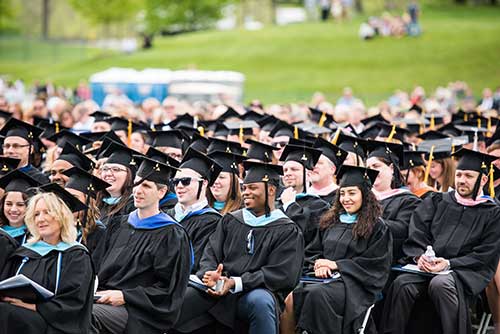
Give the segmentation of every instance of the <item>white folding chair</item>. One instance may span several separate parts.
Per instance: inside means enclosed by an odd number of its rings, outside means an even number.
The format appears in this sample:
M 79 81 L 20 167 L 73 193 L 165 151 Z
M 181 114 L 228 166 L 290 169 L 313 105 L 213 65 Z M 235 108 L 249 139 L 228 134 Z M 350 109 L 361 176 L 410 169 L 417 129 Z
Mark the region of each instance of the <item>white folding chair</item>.
M 491 320 L 492 315 L 489 313 L 483 312 L 480 323 L 477 330 L 476 334 L 486 334 L 488 327 L 489 324 Z
M 367 325 L 372 310 L 375 305 L 376 304 L 374 304 L 370 306 L 366 312 L 366 313 L 361 326 L 358 330 L 358 334 L 363 334 L 365 333 L 365 329 Z

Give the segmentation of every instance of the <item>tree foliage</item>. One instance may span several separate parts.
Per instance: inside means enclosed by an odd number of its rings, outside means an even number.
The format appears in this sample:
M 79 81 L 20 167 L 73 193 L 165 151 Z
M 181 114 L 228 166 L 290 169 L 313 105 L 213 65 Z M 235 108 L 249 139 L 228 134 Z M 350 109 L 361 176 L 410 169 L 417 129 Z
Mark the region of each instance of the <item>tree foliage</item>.
M 85 17 L 93 23 L 107 25 L 114 23 L 121 22 L 130 18 L 137 14 L 142 7 L 144 0 L 69 0 L 74 9 L 79 12 Z

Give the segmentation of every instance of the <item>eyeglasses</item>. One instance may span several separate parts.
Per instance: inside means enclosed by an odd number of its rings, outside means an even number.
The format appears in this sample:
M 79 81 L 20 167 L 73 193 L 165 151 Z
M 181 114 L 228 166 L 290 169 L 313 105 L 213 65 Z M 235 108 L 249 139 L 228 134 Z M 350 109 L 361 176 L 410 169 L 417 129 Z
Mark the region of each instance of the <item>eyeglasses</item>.
M 173 178 L 171 181 L 172 186 L 176 187 L 180 182 L 183 186 L 189 186 L 192 180 L 199 181 L 197 182 L 201 182 L 204 180 L 202 179 L 195 178 L 189 177 L 184 177 L 180 178 Z
M 121 172 L 126 172 L 126 170 L 125 168 L 115 167 L 104 166 L 100 168 L 102 173 L 107 172 L 112 172 L 114 174 Z
M 3 144 L 2 147 L 5 150 L 7 150 L 11 148 L 15 150 L 19 150 L 21 148 L 27 147 L 31 145 L 27 144 L 23 144 L 25 145 L 19 144 Z

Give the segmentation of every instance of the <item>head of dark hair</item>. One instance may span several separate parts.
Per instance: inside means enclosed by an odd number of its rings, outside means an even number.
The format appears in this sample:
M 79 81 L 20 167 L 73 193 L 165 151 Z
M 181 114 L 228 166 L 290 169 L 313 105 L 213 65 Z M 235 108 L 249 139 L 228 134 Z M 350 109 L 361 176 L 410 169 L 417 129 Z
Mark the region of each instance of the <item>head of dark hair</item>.
M 9 225 L 9 222 L 5 215 L 4 210 L 4 206 L 6 198 L 8 194 L 8 192 L 5 192 L 0 198 L 0 226 L 4 226 Z M 27 206 L 27 202 L 29 198 L 27 194 L 23 192 L 22 193 L 22 197 L 26 204 Z

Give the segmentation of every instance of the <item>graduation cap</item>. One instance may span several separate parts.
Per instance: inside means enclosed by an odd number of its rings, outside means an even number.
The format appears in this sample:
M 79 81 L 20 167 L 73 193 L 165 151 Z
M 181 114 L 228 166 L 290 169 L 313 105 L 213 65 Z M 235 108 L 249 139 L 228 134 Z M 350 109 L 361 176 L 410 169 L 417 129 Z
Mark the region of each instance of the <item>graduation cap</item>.
M 17 169 L 15 169 L 6 174 L 0 178 L 0 188 L 4 189 L 5 192 L 18 192 L 27 193 L 28 189 L 33 187 L 37 187 L 41 184 L 37 180 L 26 174 Z
M 265 117 L 265 116 L 255 111 L 250 109 L 242 116 L 240 116 L 240 118 L 246 121 L 254 121 L 258 123 L 258 121 Z M 260 127 L 260 124 L 259 125 Z
M 233 200 L 236 199 L 236 188 L 239 184 L 238 177 L 239 173 L 239 169 L 238 165 L 245 160 L 245 157 L 241 155 L 231 153 L 216 151 L 209 154 L 208 156 L 219 164 L 222 168 L 222 172 L 228 172 L 233 174 L 236 176 L 231 182 L 232 191 L 231 192 L 231 197 Z
M 294 161 L 299 163 L 304 167 L 303 174 L 303 193 L 307 193 L 306 169 L 312 170 L 318 161 L 322 151 L 317 149 L 306 146 L 300 146 L 287 144 L 285 147 L 281 155 L 279 160 L 287 162 L 290 161 Z
M 167 184 L 174 174 L 178 169 L 154 159 L 147 157 L 139 157 L 142 161 L 136 174 L 142 180 L 138 182 L 133 185 L 136 186 L 145 180 L 151 181 L 155 183 L 162 184 Z
M 206 155 L 193 149 L 188 149 L 183 159 L 179 168 L 184 168 L 191 169 L 195 171 L 200 174 L 202 178 L 208 181 L 208 185 L 210 186 L 214 183 L 222 169 L 220 165 Z M 199 197 L 201 190 L 201 186 L 199 189 L 197 199 Z
M 433 129 L 438 125 L 444 124 L 444 120 L 443 116 L 432 113 L 430 114 L 426 114 L 425 117 L 428 121 L 429 119 L 429 126 L 432 130 Z
M 463 135 L 467 135 L 469 138 L 469 142 L 473 142 L 476 143 L 480 141 L 484 141 L 486 140 L 485 133 L 489 131 L 485 128 L 479 128 L 474 126 L 466 125 L 456 125 L 455 127 L 462 132 Z
M 431 140 L 427 140 L 420 143 L 416 148 L 420 151 L 424 151 L 425 153 L 424 155 L 426 160 L 428 160 L 432 152 L 433 159 L 438 160 L 445 159 L 451 157 L 453 149 L 453 142 L 451 138 L 443 138 L 445 139 Z
M 403 162 L 401 166 L 401 170 L 407 170 L 420 166 L 425 166 L 426 162 L 424 161 L 423 156 L 426 152 L 424 151 L 404 151 L 404 157 Z
M 322 138 L 318 138 L 314 146 L 314 147 L 320 150 L 324 156 L 326 156 L 338 169 L 342 165 L 348 154 L 348 152 Z
M 90 116 L 94 118 L 94 122 L 100 122 L 104 121 L 112 116 L 106 112 L 100 111 L 99 110 L 94 112 L 89 115 Z
M 40 128 L 14 118 L 10 118 L 0 131 L 0 135 L 6 138 L 15 136 L 20 137 L 26 140 L 32 144 L 35 138 L 39 137 L 44 130 Z
M 307 132 L 310 137 L 316 138 L 322 135 L 330 134 L 333 131 L 329 128 L 325 128 L 327 127 L 316 125 L 318 124 L 310 123 L 301 123 L 296 125 L 303 130 Z
M 48 138 L 58 133 L 63 130 L 69 130 L 69 128 L 62 126 L 59 121 L 54 121 L 51 119 L 40 118 L 36 118 L 35 121 L 35 126 L 42 128 L 44 130 L 42 134 L 41 135 L 42 138 Z
M 0 156 L 0 175 L 4 175 L 18 168 L 19 164 L 21 160 L 4 156 Z
M 404 143 L 405 135 L 410 135 L 410 131 L 406 129 L 399 127 L 394 124 L 393 125 L 386 123 L 382 122 L 378 122 L 376 125 L 380 130 L 377 136 L 379 137 L 386 138 L 389 140 L 396 139 Z
M 291 138 L 298 139 L 307 137 L 307 133 L 302 130 L 296 125 L 292 125 L 287 123 L 283 121 L 278 121 L 274 126 L 272 130 L 270 131 L 269 136 L 275 138 L 273 137 L 285 136 Z
M 88 171 L 94 168 L 94 162 L 69 142 L 66 142 L 63 148 L 61 153 L 57 159 L 58 160 L 62 160 L 66 161 L 72 165 L 78 167 L 83 170 Z
M 456 128 L 455 124 L 451 123 L 449 123 L 439 128 L 438 131 L 449 136 L 456 137 L 454 136 L 458 136 L 462 133 L 461 132 L 460 130 Z
M 322 111 L 316 108 L 310 107 L 308 107 L 310 112 L 311 112 L 311 120 L 316 123 L 321 127 L 329 127 L 330 125 L 335 123 L 333 118 L 334 117 L 329 114 L 326 113 L 326 111 Z
M 375 181 L 377 177 L 379 172 L 375 170 L 356 166 L 342 165 L 337 172 L 337 178 L 339 181 L 339 187 L 347 187 L 354 186 L 371 188 Z
M 179 149 L 184 150 L 188 143 L 189 139 L 182 131 L 178 130 L 168 130 L 166 131 L 153 131 L 148 133 L 152 140 L 151 146 L 156 147 L 170 147 Z
M 246 175 L 243 181 L 243 184 L 248 184 L 253 183 L 264 182 L 265 186 L 265 212 L 266 216 L 270 216 L 270 211 L 268 195 L 268 186 L 269 184 L 273 185 L 277 187 L 280 181 L 280 176 L 283 175 L 283 170 L 282 166 L 252 161 L 243 161 L 243 166 L 246 172 Z
M 216 151 L 220 151 L 230 153 L 236 154 L 243 155 L 244 150 L 241 145 L 240 143 L 221 139 L 216 138 L 212 137 L 213 138 L 209 138 L 210 142 L 207 148 L 207 153 L 209 154 Z
M 63 172 L 64 175 L 68 176 L 68 180 L 65 186 L 66 188 L 78 190 L 88 196 L 95 198 L 98 192 L 104 190 L 110 186 L 110 184 L 95 176 L 80 168 L 75 166 Z
M 426 132 L 421 134 L 418 136 L 417 137 L 424 140 L 433 140 L 440 139 L 449 138 L 449 136 L 441 132 L 434 130 L 430 130 Z
M 424 113 L 423 112 L 423 108 L 420 106 L 416 104 L 413 104 L 409 109 L 409 111 L 415 111 L 420 114 Z
M 119 164 L 124 166 L 130 169 L 134 175 L 140 162 L 136 157 L 142 155 L 138 152 L 125 146 L 111 140 L 110 139 L 109 144 L 105 150 L 100 155 L 100 157 L 107 157 L 106 163 L 110 163 Z
M 259 142 L 251 139 L 247 139 L 244 143 L 251 144 L 246 153 L 246 159 L 255 159 L 261 161 L 265 163 L 273 163 L 273 151 L 280 150 L 277 147 Z
M 44 193 L 53 193 L 61 199 L 64 203 L 69 208 L 71 212 L 76 212 L 88 209 L 88 207 L 74 196 L 74 195 L 70 193 L 56 183 L 48 183 L 37 188 Z
M 158 150 L 152 147 L 149 147 L 148 151 L 146 152 L 146 156 L 150 159 L 155 160 L 172 167 L 174 168 L 178 168 L 180 164 L 180 162 L 161 151 Z
M 224 122 L 224 126 L 229 130 L 229 135 L 238 135 L 241 143 L 245 142 L 243 136 L 249 136 L 253 135 L 253 129 L 259 129 L 259 124 L 254 121 L 250 120 L 248 121 L 228 122 Z
M 86 145 L 92 142 L 88 139 L 84 137 L 78 135 L 70 131 L 66 130 L 62 130 L 47 138 L 47 140 L 55 142 L 58 147 L 64 147 L 66 143 L 69 143 L 76 147 L 77 149 L 82 150 L 84 145 Z
M 397 121 L 397 124 L 404 124 L 404 125 L 409 132 L 409 134 L 421 134 L 425 131 L 425 127 L 429 125 L 429 121 L 426 119 L 421 120 L 405 119 L 401 119 Z
M 226 105 L 227 109 L 226 110 L 222 115 L 218 117 L 218 119 L 223 120 L 225 120 L 231 118 L 241 118 L 241 116 L 235 109 L 230 106 Z
M 196 125 L 195 118 L 187 113 L 176 117 L 177 118 L 168 123 L 168 125 L 172 128 L 177 128 L 181 127 L 194 129 Z
M 110 117 L 103 120 L 105 121 L 111 125 L 111 130 L 114 131 L 129 131 L 134 132 L 141 129 L 141 127 L 136 123 L 131 120 L 133 119 L 127 119 L 122 117 L 118 117 L 114 116 L 116 117 Z
M 360 157 L 362 161 L 366 160 L 367 145 L 367 141 L 363 139 L 356 137 L 339 133 L 338 139 L 335 142 L 334 138 L 331 142 L 339 147 L 344 150 L 353 153 L 357 156 L 357 161 Z
M 493 161 L 497 160 L 498 157 L 487 154 L 480 152 L 462 148 L 452 155 L 458 158 L 456 169 L 459 170 L 467 170 L 476 171 L 482 174 L 489 175 L 489 188 L 490 196 L 494 197 L 494 168 Z M 481 177 L 478 177 L 473 191 L 473 199 L 476 199 L 480 187 L 480 183 Z
M 385 123 L 389 123 L 380 113 L 378 114 L 361 120 L 361 123 L 368 127 L 369 126 L 376 123 L 381 122 Z
M 0 109 L 0 118 L 6 119 L 7 120 L 11 118 L 13 114 L 10 112 L 6 110 Z
M 190 147 L 200 152 L 205 153 L 206 153 L 210 142 L 209 138 L 200 135 L 195 133 L 189 146 Z
M 497 126 L 495 130 L 495 131 L 492 136 L 486 139 L 486 146 L 490 146 L 495 143 L 500 143 L 500 126 Z
M 395 168 L 399 168 L 399 164 L 403 162 L 403 152 L 404 148 L 403 145 L 393 143 L 377 141 L 367 141 L 368 149 L 368 158 L 375 157 L 384 159 L 391 162 Z
M 265 116 L 264 116 L 259 120 L 257 122 L 259 125 L 261 129 L 268 132 L 272 130 L 277 122 L 279 122 L 279 121 L 275 116 L 271 115 L 267 115 Z

